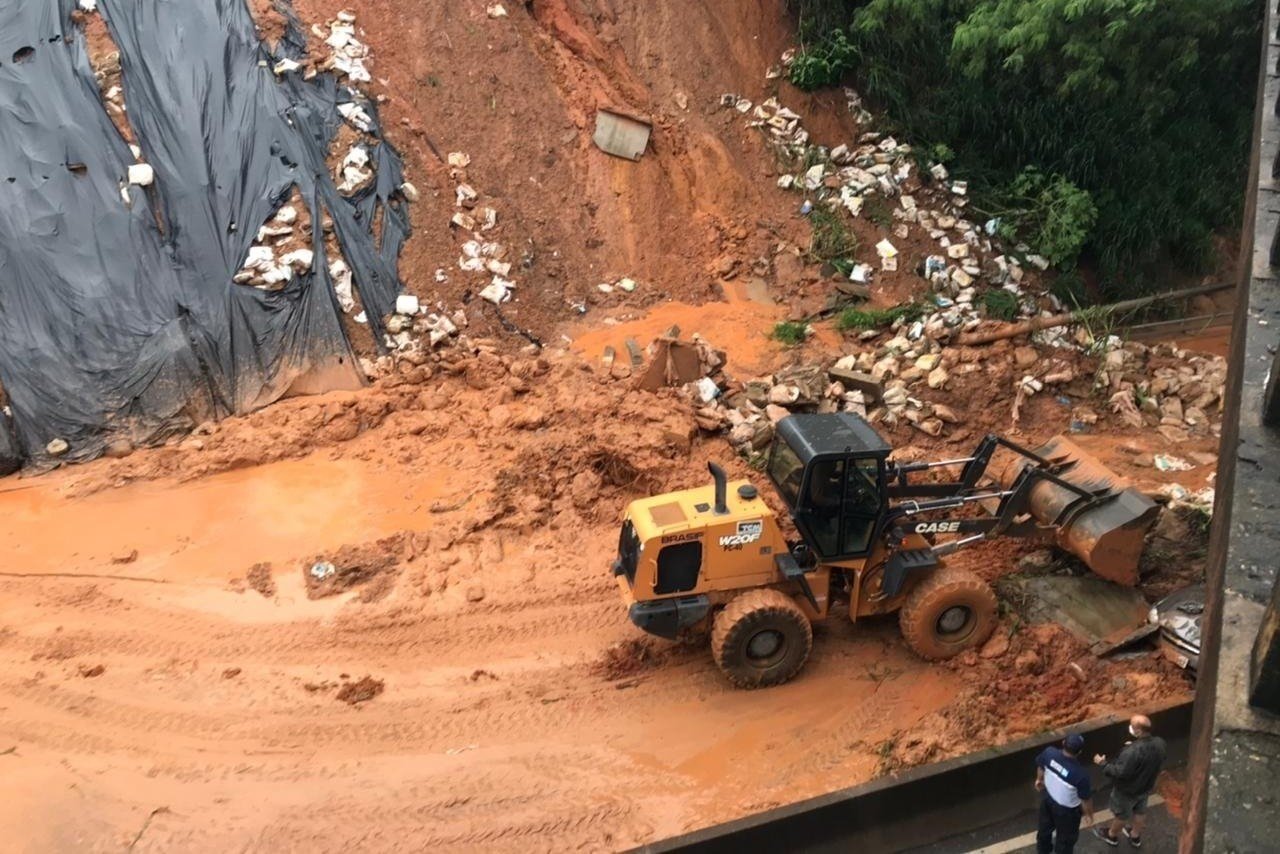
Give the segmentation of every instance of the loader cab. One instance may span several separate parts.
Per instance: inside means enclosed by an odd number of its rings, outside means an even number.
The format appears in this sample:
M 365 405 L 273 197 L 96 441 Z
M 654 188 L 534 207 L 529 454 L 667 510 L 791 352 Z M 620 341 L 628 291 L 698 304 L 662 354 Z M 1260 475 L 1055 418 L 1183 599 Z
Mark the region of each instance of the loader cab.
M 892 449 L 864 419 L 852 413 L 833 414 L 795 414 L 782 419 L 777 426 L 768 461 L 768 474 L 807 545 L 826 561 L 864 557 L 873 546 L 885 508 L 885 462 Z

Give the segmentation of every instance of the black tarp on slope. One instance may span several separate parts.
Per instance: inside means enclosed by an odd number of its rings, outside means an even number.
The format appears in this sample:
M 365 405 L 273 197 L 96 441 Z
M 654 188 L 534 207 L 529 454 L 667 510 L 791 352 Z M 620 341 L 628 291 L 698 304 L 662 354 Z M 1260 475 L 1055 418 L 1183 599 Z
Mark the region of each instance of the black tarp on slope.
M 409 227 L 399 191 L 403 168 L 396 152 L 379 139 L 369 150 L 378 174 L 376 183 L 349 200 L 338 193 L 324 163 L 329 144 L 342 120 L 335 107 L 354 96 L 327 74 L 306 82 L 295 72 L 278 79 L 243 0 L 100 0 L 99 8 L 121 53 L 125 104 L 138 143 L 157 176 L 150 188 L 130 187 L 127 205 L 120 192 L 133 156 L 104 112 L 80 32 L 69 20 L 75 0 L 0 0 L 0 379 L 11 401 L 17 437 L 26 455 L 38 458 L 53 437 L 69 441 L 73 459 L 94 456 L 114 436 L 144 442 L 210 417 L 251 410 L 294 390 L 358 385 L 362 380 L 339 319 L 320 224 L 328 213 L 377 340 L 400 287 L 395 264 Z M 296 187 L 310 209 L 315 257 L 312 272 L 274 293 L 231 282 L 261 226 Z M 302 41 L 296 27 L 278 50 L 299 56 Z M 381 247 L 373 239 L 373 216 L 383 216 Z

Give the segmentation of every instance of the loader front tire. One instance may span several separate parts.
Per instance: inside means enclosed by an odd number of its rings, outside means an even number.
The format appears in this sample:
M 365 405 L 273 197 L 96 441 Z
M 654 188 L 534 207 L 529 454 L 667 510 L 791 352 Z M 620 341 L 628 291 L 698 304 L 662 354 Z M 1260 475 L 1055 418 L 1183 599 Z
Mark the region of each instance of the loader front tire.
M 715 616 L 711 638 L 712 654 L 718 666 L 735 686 L 743 688 L 757 688 L 781 684 L 793 678 L 806 662 L 812 646 L 812 628 L 808 618 L 793 599 L 780 591 L 771 589 L 756 589 L 740 594 Z
M 912 590 L 899 614 L 900 629 L 909 647 L 920 656 L 928 660 L 944 660 L 982 644 L 992 635 L 997 623 L 998 600 L 990 586 L 972 573 L 958 569 L 940 568 L 923 580 Z

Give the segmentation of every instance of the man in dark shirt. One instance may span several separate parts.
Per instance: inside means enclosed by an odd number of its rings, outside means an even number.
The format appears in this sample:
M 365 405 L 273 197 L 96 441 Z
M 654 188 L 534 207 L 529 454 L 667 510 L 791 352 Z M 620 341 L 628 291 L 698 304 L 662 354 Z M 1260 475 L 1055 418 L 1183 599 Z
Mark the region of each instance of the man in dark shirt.
M 1108 762 L 1105 755 L 1094 755 L 1095 764 L 1103 766 L 1103 773 L 1114 782 L 1108 806 L 1115 815 L 1108 828 L 1095 827 L 1095 834 L 1110 846 L 1118 846 L 1122 830 L 1134 848 L 1141 847 L 1141 836 L 1144 825 L 1148 797 L 1153 790 L 1166 756 L 1166 745 L 1163 739 L 1151 735 L 1151 720 L 1144 715 L 1135 715 L 1130 719 L 1129 730 L 1133 737 L 1113 760 Z
M 1078 838 L 1082 815 L 1086 816 L 1088 825 L 1093 823 L 1093 810 L 1089 775 L 1078 759 L 1084 744 L 1083 735 L 1071 734 L 1064 739 L 1062 748 L 1048 747 L 1038 755 L 1035 788 L 1043 793 L 1040 806 L 1037 839 L 1037 854 L 1071 854 Z

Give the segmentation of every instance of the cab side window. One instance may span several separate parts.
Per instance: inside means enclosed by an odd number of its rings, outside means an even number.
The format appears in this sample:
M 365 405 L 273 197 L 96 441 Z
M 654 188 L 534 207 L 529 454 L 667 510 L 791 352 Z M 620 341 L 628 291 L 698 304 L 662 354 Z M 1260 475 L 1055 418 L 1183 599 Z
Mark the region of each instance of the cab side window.
M 810 467 L 809 479 L 806 486 L 807 510 L 806 516 L 819 554 L 834 555 L 840 552 L 839 533 L 842 495 L 844 487 L 845 461 L 838 459 L 815 461 Z
M 842 554 L 854 555 L 868 551 L 881 508 L 880 469 L 878 459 L 868 458 L 851 461 L 845 488 L 842 527 Z

